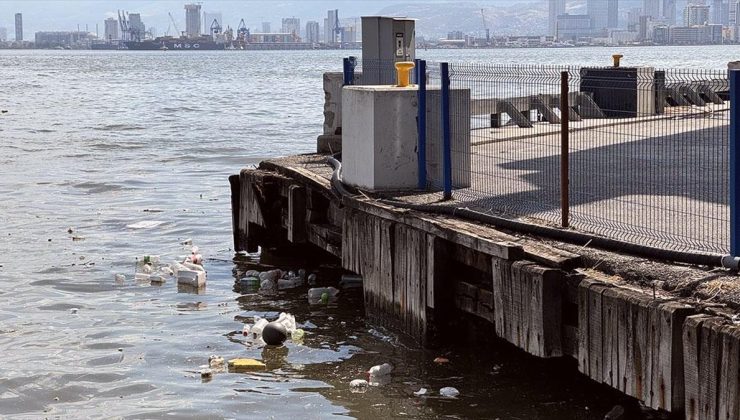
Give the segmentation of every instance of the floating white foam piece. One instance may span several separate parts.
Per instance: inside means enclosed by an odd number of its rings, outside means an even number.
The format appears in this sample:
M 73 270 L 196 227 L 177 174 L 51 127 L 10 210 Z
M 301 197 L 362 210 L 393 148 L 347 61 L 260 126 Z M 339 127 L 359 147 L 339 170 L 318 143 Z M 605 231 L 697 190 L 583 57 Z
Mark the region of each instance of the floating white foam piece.
M 177 270 L 177 280 L 178 284 L 182 284 L 187 285 L 198 288 L 205 286 L 206 282 L 206 274 L 204 271 L 186 270 Z
M 165 223 L 167 222 L 163 221 L 158 221 L 154 220 L 148 221 L 149 220 L 145 221 L 142 221 L 127 225 L 126 227 L 130 229 L 148 229 L 156 227 Z

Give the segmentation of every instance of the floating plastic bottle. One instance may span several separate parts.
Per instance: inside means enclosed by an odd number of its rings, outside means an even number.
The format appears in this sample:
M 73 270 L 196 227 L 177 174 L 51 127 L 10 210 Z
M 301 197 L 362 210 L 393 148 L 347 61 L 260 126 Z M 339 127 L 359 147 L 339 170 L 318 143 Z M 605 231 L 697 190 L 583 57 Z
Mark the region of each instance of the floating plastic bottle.
M 377 365 L 370 368 L 367 373 L 372 376 L 385 376 L 389 375 L 392 371 L 393 370 L 393 366 L 387 363 L 383 363 L 382 365 Z
M 446 397 L 450 397 L 450 398 L 458 396 L 460 393 L 456 388 L 452 387 L 442 387 L 439 392 L 441 396 Z

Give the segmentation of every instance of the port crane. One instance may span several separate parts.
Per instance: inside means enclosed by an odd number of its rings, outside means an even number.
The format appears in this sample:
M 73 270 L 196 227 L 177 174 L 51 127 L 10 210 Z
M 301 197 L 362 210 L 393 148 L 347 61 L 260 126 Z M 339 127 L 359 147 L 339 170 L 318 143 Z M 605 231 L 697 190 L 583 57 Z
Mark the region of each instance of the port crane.
M 172 12 L 168 12 L 168 15 L 170 19 L 171 23 L 175 29 L 176 33 L 182 35 L 180 36 L 185 36 L 185 33 L 180 31 L 171 13 Z

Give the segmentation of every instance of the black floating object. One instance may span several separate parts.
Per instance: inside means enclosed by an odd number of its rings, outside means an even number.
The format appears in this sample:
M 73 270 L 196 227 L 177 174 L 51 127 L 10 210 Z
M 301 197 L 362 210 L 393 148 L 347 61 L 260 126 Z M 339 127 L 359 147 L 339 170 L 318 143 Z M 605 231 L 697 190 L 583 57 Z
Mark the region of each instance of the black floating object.
M 275 322 L 269 322 L 264 328 L 262 332 L 262 338 L 265 343 L 269 345 L 282 345 L 285 341 L 287 339 L 288 333 L 286 329 L 282 324 Z

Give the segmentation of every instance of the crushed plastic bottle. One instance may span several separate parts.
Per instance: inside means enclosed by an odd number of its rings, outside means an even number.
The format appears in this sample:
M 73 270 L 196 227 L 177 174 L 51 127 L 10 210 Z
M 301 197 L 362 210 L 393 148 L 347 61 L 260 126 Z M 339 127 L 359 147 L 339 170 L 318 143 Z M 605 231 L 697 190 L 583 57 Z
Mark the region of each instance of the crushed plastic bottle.
M 305 335 L 305 331 L 302 329 L 295 329 L 291 334 L 291 338 L 293 342 L 298 342 L 302 341 Z
M 319 288 L 312 288 L 308 290 L 308 299 L 310 304 L 327 303 L 330 301 L 336 300 L 337 295 L 339 294 L 339 290 L 333 287 L 323 287 Z
M 369 385 L 368 381 L 360 379 L 355 379 L 350 382 L 350 391 L 353 393 L 365 393 L 367 390 Z
M 426 395 L 427 391 L 427 389 L 425 388 L 420 388 L 419 390 L 413 393 L 416 396 L 421 396 Z
M 255 322 L 251 329 L 251 331 L 256 337 L 260 337 L 264 328 L 269 322 L 265 319 L 255 316 Z
M 370 368 L 367 373 L 372 376 L 385 376 L 390 375 L 393 369 L 393 366 L 387 363 L 383 363 L 382 365 L 377 365 Z
M 439 394 L 444 397 L 452 398 L 458 396 L 460 393 L 456 388 L 452 387 L 444 387 L 440 389 Z

